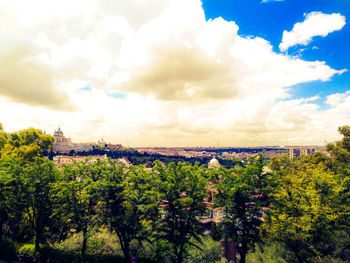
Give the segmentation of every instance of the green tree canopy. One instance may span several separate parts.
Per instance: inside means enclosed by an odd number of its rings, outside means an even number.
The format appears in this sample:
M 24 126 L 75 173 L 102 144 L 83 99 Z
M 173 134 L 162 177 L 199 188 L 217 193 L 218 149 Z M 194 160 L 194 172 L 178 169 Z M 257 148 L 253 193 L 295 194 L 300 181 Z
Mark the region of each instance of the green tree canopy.
M 171 244 L 171 248 L 176 257 L 173 261 L 179 263 L 183 262 L 186 246 L 193 245 L 191 241 L 193 239 L 200 242 L 200 237 L 204 229 L 200 222 L 200 217 L 204 215 L 206 208 L 204 203 L 204 199 L 208 194 L 207 186 L 208 178 L 206 166 L 190 165 L 181 162 L 176 165 L 171 162 L 166 169 L 157 161 L 152 171 L 155 175 L 160 199 L 160 207 L 162 215 L 160 219 L 158 231 L 159 231 L 159 238 L 166 240 Z
M 3 131 L 3 127 L 1 123 L 0 124 L 0 158 L 1 156 L 1 152 L 5 145 L 8 141 L 8 135 L 7 133 Z
M 262 154 L 257 156 L 249 159 L 247 164 L 243 165 L 241 169 L 234 169 L 228 170 L 222 169 L 217 172 L 221 174 L 221 182 L 217 183 L 218 193 L 215 200 L 215 206 L 224 210 L 224 217 L 222 222 L 225 236 L 230 240 L 234 241 L 240 255 L 240 262 L 244 263 L 248 251 L 254 247 L 255 243 L 260 240 L 259 227 L 263 222 L 262 218 L 264 211 L 269 205 L 269 194 L 272 190 L 271 186 L 273 177 L 270 173 L 264 172 L 263 168 L 265 164 Z
M 152 230 L 153 222 L 158 216 L 158 212 L 157 193 L 153 186 L 152 174 L 144 170 L 144 166 L 135 166 L 127 167 L 119 165 L 110 160 L 104 168 L 103 178 L 99 183 L 101 203 L 99 206 L 99 211 L 102 217 L 103 222 L 113 231 L 118 235 L 119 240 L 126 262 L 131 257 L 130 244 L 132 240 L 147 240 L 150 236 Z
M 22 160 L 25 161 L 33 161 L 37 157 L 42 156 L 43 151 L 48 151 L 52 149 L 52 145 L 55 137 L 44 133 L 41 129 L 29 128 L 8 134 L 4 132 L 0 128 L 0 152 L 2 156 L 6 156 L 11 157 L 18 158 L 18 161 Z
M 316 154 L 292 159 L 285 158 L 272 160 L 271 166 L 278 175 L 278 185 L 273 194 L 273 203 L 270 209 L 268 219 L 263 227 L 270 239 L 283 242 L 288 248 L 294 252 L 298 262 L 311 262 L 316 258 L 320 258 L 330 253 L 333 237 L 337 229 L 339 221 L 350 208 L 341 201 L 341 194 L 344 192 L 346 180 L 338 175 L 331 171 L 327 165 L 329 161 L 325 155 Z
M 83 233 L 83 242 L 81 250 L 81 253 L 84 258 L 87 247 L 87 241 L 91 230 L 97 223 L 97 207 L 100 196 L 100 190 L 97 188 L 102 177 L 106 164 L 98 160 L 96 163 L 91 163 L 88 159 L 82 162 L 75 162 L 71 165 L 65 165 L 63 168 L 63 173 L 60 178 L 56 183 L 55 188 L 57 204 L 56 205 L 55 214 L 63 217 L 63 221 L 70 229 L 70 231 Z

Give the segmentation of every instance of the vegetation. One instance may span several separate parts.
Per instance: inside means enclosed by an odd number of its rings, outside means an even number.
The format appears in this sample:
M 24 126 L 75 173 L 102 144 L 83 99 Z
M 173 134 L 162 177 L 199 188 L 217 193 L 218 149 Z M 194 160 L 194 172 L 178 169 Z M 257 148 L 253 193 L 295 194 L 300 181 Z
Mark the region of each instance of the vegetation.
M 281 172 L 278 183 L 279 187 L 275 189 L 273 205 L 270 210 L 270 220 L 267 228 L 267 232 L 273 239 L 285 243 L 290 250 L 294 252 L 298 262 L 302 262 L 306 259 L 310 261 L 316 257 L 321 258 L 328 254 L 332 249 L 332 241 L 334 236 L 339 227 L 338 221 L 344 217 L 344 213 L 348 213 L 348 204 L 341 202 L 343 192 L 346 181 L 327 168 L 324 163 L 317 160 L 316 156 L 312 156 L 309 160 L 295 160 L 287 161 L 291 164 Z M 284 159 L 277 165 L 283 165 Z
M 199 219 L 204 215 L 206 208 L 203 202 L 207 194 L 206 188 L 207 178 L 206 170 L 204 166 L 199 167 L 198 165 L 193 166 L 180 163 L 176 165 L 172 162 L 166 170 L 160 163 L 156 163 L 153 169 L 156 178 L 157 188 L 160 199 L 160 204 L 163 204 L 162 215 L 159 220 L 158 229 L 158 238 L 169 241 L 172 252 L 175 255 L 174 262 L 182 263 L 187 246 L 193 245 L 191 238 L 200 242 L 200 236 L 204 230 Z
M 58 170 L 52 161 L 43 156 L 52 148 L 53 137 L 33 128 L 7 134 L 0 124 L 0 258 L 30 262 L 129 262 L 131 256 L 137 256 L 140 262 L 222 262 L 221 237 L 233 242 L 241 262 L 349 262 L 350 255 L 350 126 L 338 128 L 344 139 L 327 146 L 328 154 L 318 153 L 291 159 L 286 156 L 272 159 L 267 170 L 267 160 L 261 154 L 242 162 L 234 160 L 231 167 L 209 168 L 204 165 L 180 161 L 139 164 L 128 167 L 117 164 L 113 159 L 93 161 L 77 162 Z M 211 218 L 216 211 L 222 211 L 223 218 Z
M 225 214 L 222 221 L 226 238 L 240 245 L 237 249 L 240 255 L 240 262 L 245 263 L 246 256 L 249 250 L 254 247 L 254 244 L 260 241 L 259 228 L 263 221 L 261 220 L 265 208 L 269 207 L 269 195 L 272 191 L 272 186 L 274 183 L 274 177 L 269 173 L 264 172 L 263 168 L 266 164 L 261 153 L 254 158 L 250 159 L 249 163 L 241 163 L 242 168 L 230 170 L 222 169 L 219 173 L 221 178 L 221 182 L 218 186 L 218 192 L 216 200 L 216 206 L 224 209 Z

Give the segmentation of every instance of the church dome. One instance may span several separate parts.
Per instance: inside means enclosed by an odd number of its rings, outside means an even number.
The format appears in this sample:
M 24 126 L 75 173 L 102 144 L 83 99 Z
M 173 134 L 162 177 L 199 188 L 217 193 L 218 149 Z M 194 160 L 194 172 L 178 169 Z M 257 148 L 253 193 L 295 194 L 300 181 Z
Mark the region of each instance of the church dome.
M 220 166 L 220 164 L 218 160 L 214 157 L 213 160 L 212 158 L 208 164 L 208 168 L 219 168 Z
M 54 137 L 63 137 L 63 133 L 60 128 L 59 126 L 58 131 L 57 129 L 54 133 Z

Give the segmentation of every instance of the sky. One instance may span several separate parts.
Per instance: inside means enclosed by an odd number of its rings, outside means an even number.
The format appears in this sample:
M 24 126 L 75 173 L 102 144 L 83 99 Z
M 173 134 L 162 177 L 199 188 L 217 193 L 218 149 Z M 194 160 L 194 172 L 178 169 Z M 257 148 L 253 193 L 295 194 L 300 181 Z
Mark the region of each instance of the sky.
M 64 133 L 75 142 L 95 142 L 102 138 L 106 141 L 131 146 L 252 146 L 277 145 L 322 145 L 339 139 L 337 127 L 350 124 L 350 5 L 348 0 L 173 0 L 130 0 L 126 1 L 100 0 L 51 1 L 43 0 L 0 0 L 0 121 L 7 132 L 32 127 L 39 128 L 51 134 L 60 126 Z

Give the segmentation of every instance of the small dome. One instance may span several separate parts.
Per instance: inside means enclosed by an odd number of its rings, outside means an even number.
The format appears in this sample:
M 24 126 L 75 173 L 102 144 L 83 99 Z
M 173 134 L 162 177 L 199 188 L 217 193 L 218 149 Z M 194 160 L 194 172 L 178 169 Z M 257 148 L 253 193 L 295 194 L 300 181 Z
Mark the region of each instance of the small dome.
M 208 168 L 215 168 L 213 167 L 219 168 L 220 166 L 220 164 L 218 160 L 214 157 L 208 164 Z
M 262 170 L 263 174 L 271 173 L 272 171 L 269 167 L 265 165 L 264 167 L 263 165 L 263 172 Z
M 63 136 L 63 132 L 61 130 L 59 126 L 58 130 L 55 131 L 54 134 L 55 137 L 62 137 Z

